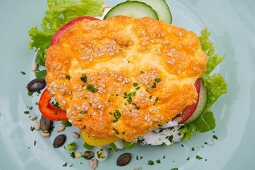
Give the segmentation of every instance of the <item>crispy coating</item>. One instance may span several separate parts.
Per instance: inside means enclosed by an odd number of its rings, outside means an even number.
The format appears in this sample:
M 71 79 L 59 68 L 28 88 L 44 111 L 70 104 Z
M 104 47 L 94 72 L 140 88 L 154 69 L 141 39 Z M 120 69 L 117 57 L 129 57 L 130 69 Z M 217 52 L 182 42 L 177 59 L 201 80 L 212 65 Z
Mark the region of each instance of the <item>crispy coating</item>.
M 129 17 L 119 16 L 103 21 L 91 21 L 87 20 L 81 21 L 68 28 L 57 44 L 50 47 L 47 51 L 46 67 L 48 72 L 46 79 L 48 89 L 52 95 L 59 103 L 61 108 L 66 110 L 69 120 L 83 132 L 97 138 L 107 138 L 112 136 L 116 136 L 127 141 L 132 141 L 142 135 L 173 119 L 175 117 L 196 100 L 197 94 L 194 85 L 196 80 L 205 72 L 207 63 L 207 58 L 205 54 L 201 49 L 200 43 L 196 34 L 181 28 L 156 20 L 148 18 L 135 19 Z

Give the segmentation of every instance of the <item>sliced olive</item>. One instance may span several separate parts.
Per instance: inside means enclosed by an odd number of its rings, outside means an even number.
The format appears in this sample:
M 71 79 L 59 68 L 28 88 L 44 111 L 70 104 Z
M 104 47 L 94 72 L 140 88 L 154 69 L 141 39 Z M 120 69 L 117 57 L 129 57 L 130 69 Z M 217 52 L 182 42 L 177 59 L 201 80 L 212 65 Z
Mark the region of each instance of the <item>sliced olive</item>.
M 66 136 L 64 134 L 60 134 L 62 135 L 58 135 L 54 140 L 53 143 L 53 147 L 56 148 L 60 147 L 64 144 L 66 140 Z
M 31 81 L 27 84 L 26 88 L 27 88 L 29 92 L 34 92 L 39 91 L 45 88 L 46 84 L 45 80 L 35 79 Z
M 131 154 L 129 153 L 125 153 L 121 155 L 120 155 L 117 160 L 117 165 L 120 166 L 125 166 L 130 163 L 130 162 L 132 158 Z

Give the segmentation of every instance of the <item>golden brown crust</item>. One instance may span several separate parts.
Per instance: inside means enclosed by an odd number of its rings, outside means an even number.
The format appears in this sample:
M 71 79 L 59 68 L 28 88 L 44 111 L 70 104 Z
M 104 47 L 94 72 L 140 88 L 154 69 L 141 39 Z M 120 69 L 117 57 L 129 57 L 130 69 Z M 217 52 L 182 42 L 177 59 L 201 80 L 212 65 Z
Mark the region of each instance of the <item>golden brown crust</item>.
M 106 138 L 115 135 L 127 141 L 131 141 L 160 125 L 162 125 L 172 119 L 185 108 L 193 103 L 197 99 L 197 95 L 194 85 L 196 79 L 200 77 L 206 71 L 207 57 L 201 49 L 198 37 L 193 33 L 166 23 L 148 18 L 135 19 L 128 17 L 119 16 L 113 17 L 105 21 L 82 21 L 75 24 L 68 29 L 61 38 L 58 44 L 51 46 L 47 51 L 47 57 L 46 66 L 48 73 L 46 79 L 48 85 L 47 87 L 53 96 L 60 104 L 61 108 L 67 110 L 67 115 L 70 121 L 85 133 L 98 138 Z M 86 75 L 87 82 L 81 81 L 81 77 Z M 66 75 L 70 75 L 70 80 L 66 79 Z

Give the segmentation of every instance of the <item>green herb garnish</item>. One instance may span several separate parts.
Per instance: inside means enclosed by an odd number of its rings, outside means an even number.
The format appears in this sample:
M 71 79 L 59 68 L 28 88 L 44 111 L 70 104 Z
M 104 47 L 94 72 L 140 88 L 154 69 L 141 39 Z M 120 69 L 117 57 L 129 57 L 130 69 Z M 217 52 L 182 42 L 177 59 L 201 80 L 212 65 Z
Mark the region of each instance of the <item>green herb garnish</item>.
M 215 135 L 213 135 L 213 139 L 219 140 L 217 139 L 219 138 Z
M 87 85 L 86 89 L 91 92 L 94 93 L 96 93 L 98 90 L 95 88 L 94 87 L 92 84 L 88 84 L 90 85 Z
M 36 129 L 34 127 L 30 127 L 30 130 L 33 131 Z
M 161 81 L 161 78 L 155 78 L 155 82 L 158 83 Z
M 81 111 L 80 114 L 83 115 L 88 113 L 88 111 Z
M 27 74 L 23 71 L 21 71 L 19 72 L 23 75 Z
M 24 114 L 29 114 L 29 111 L 24 111 Z
M 113 120 L 113 123 L 119 122 L 118 121 L 121 116 L 121 112 L 119 110 L 115 110 L 114 115 L 115 120 Z
M 150 160 L 149 159 L 147 164 L 151 166 L 154 165 L 154 161 Z
M 44 80 L 47 74 L 47 71 L 45 70 L 41 70 L 43 71 L 36 71 L 35 74 L 36 78 L 39 79 Z
M 133 100 L 132 97 L 134 97 L 136 94 L 135 90 L 134 92 L 128 93 L 128 94 L 125 92 L 123 97 L 125 97 L 123 98 L 127 100 L 129 104 L 131 104 Z
M 197 155 L 196 154 L 196 159 L 200 160 L 203 159 L 201 156 Z
M 66 75 L 65 77 L 68 81 L 69 79 L 70 81 L 71 77 L 70 75 Z
M 68 121 L 61 121 L 61 124 L 65 126 L 65 127 L 69 127 L 73 125 Z
M 94 146 L 92 146 L 86 143 L 84 143 L 83 146 L 85 148 L 89 150 L 90 150 L 94 148 Z
M 136 87 L 139 85 L 136 81 L 134 84 L 133 82 L 133 86 Z
M 82 74 L 81 78 L 80 78 L 82 82 L 87 83 L 87 76 L 84 74 Z
M 151 87 L 154 88 L 156 88 L 157 84 L 156 86 L 156 82 L 155 81 Z

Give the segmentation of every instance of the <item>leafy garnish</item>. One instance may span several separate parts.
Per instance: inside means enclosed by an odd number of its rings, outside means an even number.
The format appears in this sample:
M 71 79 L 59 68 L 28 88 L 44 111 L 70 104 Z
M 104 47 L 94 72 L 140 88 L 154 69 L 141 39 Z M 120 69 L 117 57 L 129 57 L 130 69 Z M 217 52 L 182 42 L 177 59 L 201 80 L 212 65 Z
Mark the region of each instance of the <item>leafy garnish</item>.
M 139 143 L 132 142 L 128 142 L 123 140 L 122 142 L 126 149 L 131 150 L 137 146 L 138 144 Z
M 47 71 L 46 70 L 42 70 L 40 71 L 36 71 L 35 74 L 36 78 L 39 79 L 44 80 L 47 74 Z
M 119 119 L 121 116 L 121 112 L 119 110 L 115 110 L 114 114 L 114 118 L 115 118 L 113 121 L 113 123 L 117 123 Z
M 48 0 L 47 5 L 48 9 L 46 10 L 45 15 L 43 19 L 41 25 L 41 29 L 36 26 L 31 28 L 28 32 L 31 39 L 30 43 L 30 47 L 34 49 L 37 53 L 36 57 L 35 62 L 40 65 L 45 65 L 45 51 L 50 45 L 51 40 L 54 34 L 65 24 L 77 17 L 82 16 L 101 16 L 103 13 L 103 9 L 104 1 L 102 0 Z
M 86 143 L 85 144 L 84 142 L 83 147 L 89 150 L 94 148 L 94 146 L 92 146 Z
M 227 85 L 224 79 L 221 74 L 214 74 L 211 76 L 210 74 L 220 62 L 222 62 L 224 58 L 219 56 L 216 52 L 213 42 L 209 39 L 210 33 L 207 29 L 205 29 L 201 31 L 201 33 L 200 40 L 203 51 L 207 54 L 208 58 L 207 70 L 206 72 L 202 77 L 205 87 L 207 91 L 207 102 L 204 110 L 202 114 L 195 121 L 185 125 L 181 132 L 185 135 L 184 136 L 183 140 L 185 141 L 191 139 L 193 133 L 197 131 L 202 132 L 206 132 L 211 130 L 215 128 L 216 125 L 214 115 L 212 111 L 210 110 L 212 106 L 221 95 L 226 93 L 227 91 Z
M 209 38 L 210 36 L 210 31 L 209 33 L 208 29 L 203 29 L 201 32 L 200 41 L 202 50 L 205 52 L 208 57 L 208 62 L 206 72 L 203 76 L 202 78 L 203 78 L 208 75 L 214 70 L 217 65 L 221 63 L 224 59 L 224 57 L 217 54 L 216 49 L 213 43 Z

